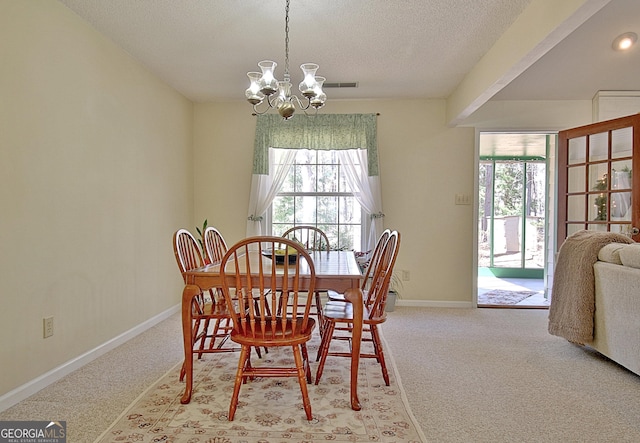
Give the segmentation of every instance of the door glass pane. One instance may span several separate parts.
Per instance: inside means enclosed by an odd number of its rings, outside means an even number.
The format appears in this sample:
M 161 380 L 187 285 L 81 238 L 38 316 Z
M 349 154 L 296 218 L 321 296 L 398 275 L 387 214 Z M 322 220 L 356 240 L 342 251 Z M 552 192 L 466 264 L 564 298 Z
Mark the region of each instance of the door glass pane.
M 608 182 L 607 178 L 608 166 L 606 163 L 598 163 L 600 164 L 589 165 L 589 191 L 606 191 L 608 188 Z
M 585 183 L 586 175 L 585 177 L 586 170 L 585 166 L 576 166 L 568 168 L 568 193 L 580 192 L 584 192 Z
M 602 193 L 600 194 L 593 194 L 589 195 L 589 221 L 607 221 L 607 194 Z
M 632 223 L 627 223 L 629 224 L 615 224 L 611 225 L 611 227 L 610 231 L 613 232 L 618 233 L 629 236 L 631 235 L 632 227 Z
M 494 267 L 521 267 L 522 255 L 521 241 L 523 233 L 522 223 L 524 172 L 524 163 L 518 162 L 502 162 L 496 164 L 494 195 Z
M 478 236 L 478 266 L 483 267 L 491 267 L 490 256 L 490 247 L 492 239 L 491 220 L 493 201 L 493 162 L 481 162 L 479 166 L 479 181 Z
M 629 157 L 632 155 L 633 129 L 632 127 L 624 128 L 612 131 L 612 158 Z
M 584 225 L 580 224 L 581 225 L 575 224 L 568 224 L 567 227 L 567 236 L 569 236 L 579 231 L 584 229 Z
M 585 199 L 584 195 L 577 195 L 573 196 L 568 196 L 567 201 L 567 221 L 585 221 Z
M 603 160 L 608 158 L 608 132 L 593 134 L 589 136 L 589 161 L 594 161 Z
M 525 212 L 526 220 L 524 228 L 525 268 L 544 268 L 544 226 L 545 200 L 544 196 L 546 167 L 544 163 L 532 163 L 530 162 L 526 164 L 526 189 Z
M 578 138 L 570 139 L 568 142 L 568 163 L 571 164 L 586 163 L 586 137 L 580 137 Z
M 632 164 L 631 160 L 625 160 L 621 161 L 615 161 L 611 163 L 613 180 L 612 178 L 612 189 L 631 189 L 631 185 L 632 169 L 631 171 Z

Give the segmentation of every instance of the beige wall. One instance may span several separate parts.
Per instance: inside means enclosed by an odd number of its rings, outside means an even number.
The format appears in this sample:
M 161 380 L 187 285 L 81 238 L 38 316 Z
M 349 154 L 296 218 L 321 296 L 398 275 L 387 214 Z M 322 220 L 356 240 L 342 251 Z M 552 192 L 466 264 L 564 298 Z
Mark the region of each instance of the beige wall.
M 387 101 L 335 101 L 328 103 L 322 111 L 326 113 L 378 113 L 378 143 L 385 226 L 400 231 L 403 239 L 396 267 L 410 272 L 410 280 L 405 282 L 402 293 L 403 301 L 461 303 L 470 305 L 472 298 L 473 206 L 461 206 L 453 204 L 456 193 L 473 194 L 474 132 L 473 128 L 449 128 L 445 123 L 445 102 L 441 100 L 391 100 Z M 195 106 L 194 144 L 195 148 L 196 188 L 195 211 L 197 219 L 207 219 L 219 228 L 230 243 L 245 237 L 247 210 L 251 176 L 255 122 L 247 103 L 214 103 Z
M 176 228 L 193 225 L 192 177 L 192 104 L 152 75 L 57 1 L 1 0 L 0 5 L 0 217 L 0 396 L 95 348 L 180 303 L 181 282 L 171 247 L 171 235 Z M 43 340 L 43 317 L 54 316 L 54 336 Z

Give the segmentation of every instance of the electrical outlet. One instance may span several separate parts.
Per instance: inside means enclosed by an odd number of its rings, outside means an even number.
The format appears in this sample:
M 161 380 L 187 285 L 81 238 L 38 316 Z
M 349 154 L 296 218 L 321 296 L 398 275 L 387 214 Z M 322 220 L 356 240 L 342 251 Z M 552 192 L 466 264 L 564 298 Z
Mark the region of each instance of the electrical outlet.
M 54 318 L 52 317 L 46 317 L 48 318 L 43 318 L 43 334 L 44 338 L 52 337 L 53 333 L 53 322 Z
M 409 281 L 410 279 L 410 271 L 406 270 L 402 270 L 402 280 L 405 281 Z

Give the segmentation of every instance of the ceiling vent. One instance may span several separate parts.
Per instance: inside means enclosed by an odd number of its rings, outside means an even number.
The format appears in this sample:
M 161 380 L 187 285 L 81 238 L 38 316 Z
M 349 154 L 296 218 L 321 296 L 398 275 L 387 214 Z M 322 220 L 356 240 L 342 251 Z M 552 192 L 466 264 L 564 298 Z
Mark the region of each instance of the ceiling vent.
M 329 83 L 325 82 L 323 85 L 323 88 L 357 88 L 359 83 L 355 82 L 337 82 Z

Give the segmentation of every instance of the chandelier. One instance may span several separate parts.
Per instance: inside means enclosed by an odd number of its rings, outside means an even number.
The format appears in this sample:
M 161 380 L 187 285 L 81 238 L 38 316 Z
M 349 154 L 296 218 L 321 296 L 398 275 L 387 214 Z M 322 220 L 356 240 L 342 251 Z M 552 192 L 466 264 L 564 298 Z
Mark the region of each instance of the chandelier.
M 325 78 L 316 75 L 319 65 L 312 63 L 305 63 L 300 66 L 304 77 L 299 86 L 299 90 L 304 98 L 302 100 L 291 93 L 291 85 L 289 70 L 289 12 L 290 0 L 286 0 L 285 17 L 285 70 L 283 81 L 278 81 L 275 77 L 276 62 L 268 60 L 260 61 L 258 65 L 262 72 L 247 72 L 250 82 L 250 86 L 245 92 L 246 100 L 253 105 L 254 112 L 259 115 L 267 112 L 271 109 L 276 109 L 285 121 L 293 117 L 296 106 L 308 115 L 307 110 L 314 109 L 316 113 L 325 104 L 326 96 L 322 89 Z M 264 102 L 266 104 L 261 112 L 258 107 Z

